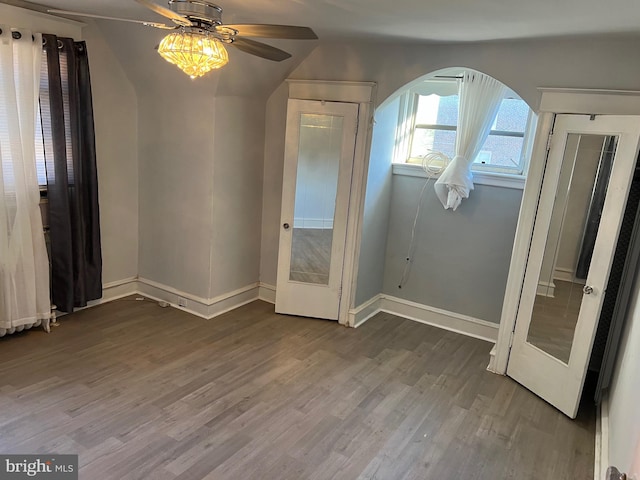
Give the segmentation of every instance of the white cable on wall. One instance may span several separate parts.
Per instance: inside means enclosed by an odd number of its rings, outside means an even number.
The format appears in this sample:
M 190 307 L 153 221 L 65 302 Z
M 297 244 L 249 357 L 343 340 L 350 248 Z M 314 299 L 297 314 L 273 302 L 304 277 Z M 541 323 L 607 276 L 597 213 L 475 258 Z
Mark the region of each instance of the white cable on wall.
M 447 155 L 441 152 L 432 151 L 423 156 L 422 161 L 422 167 L 427 176 L 419 197 L 413 224 L 412 229 L 410 242 L 405 259 L 405 266 L 398 287 L 400 289 L 405 285 L 408 280 L 411 268 L 414 249 L 415 237 L 416 229 L 421 209 L 422 202 L 426 188 L 432 178 L 436 177 L 441 174 L 448 165 L 451 160 Z

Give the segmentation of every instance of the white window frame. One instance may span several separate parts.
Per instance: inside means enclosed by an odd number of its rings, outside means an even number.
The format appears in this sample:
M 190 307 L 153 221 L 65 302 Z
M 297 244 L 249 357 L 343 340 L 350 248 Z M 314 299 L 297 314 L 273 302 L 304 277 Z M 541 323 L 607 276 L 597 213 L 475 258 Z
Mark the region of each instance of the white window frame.
M 400 101 L 393 165 L 393 173 L 415 176 L 427 176 L 421 165 L 414 162 L 408 162 L 414 133 L 416 128 L 425 127 L 416 125 L 416 115 L 421 86 L 417 86 L 408 90 L 401 96 Z M 523 145 L 519 164 L 519 168 L 501 167 L 494 167 L 473 163 L 472 168 L 475 183 L 486 184 L 518 188 L 524 188 L 524 184 L 529 165 L 537 121 L 537 116 L 530 108 L 523 137 Z M 521 98 L 514 92 L 509 90 L 505 98 Z M 492 130 L 493 134 L 506 132 Z M 456 130 L 456 128 L 447 127 L 446 130 Z M 513 132 L 507 132 L 509 136 L 513 136 Z M 435 125 L 428 125 L 429 129 Z M 450 78 L 451 82 L 456 81 Z

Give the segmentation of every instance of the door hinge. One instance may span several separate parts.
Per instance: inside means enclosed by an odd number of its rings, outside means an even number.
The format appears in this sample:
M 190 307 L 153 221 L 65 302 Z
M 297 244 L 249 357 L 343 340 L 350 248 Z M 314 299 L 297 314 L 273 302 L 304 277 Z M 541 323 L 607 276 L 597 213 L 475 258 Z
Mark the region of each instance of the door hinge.
M 509 347 L 510 349 L 513 345 L 515 333 L 515 331 L 513 331 L 510 333 L 509 342 Z
M 553 132 L 550 132 L 548 136 L 547 144 L 546 149 L 548 153 L 550 150 L 553 137 Z

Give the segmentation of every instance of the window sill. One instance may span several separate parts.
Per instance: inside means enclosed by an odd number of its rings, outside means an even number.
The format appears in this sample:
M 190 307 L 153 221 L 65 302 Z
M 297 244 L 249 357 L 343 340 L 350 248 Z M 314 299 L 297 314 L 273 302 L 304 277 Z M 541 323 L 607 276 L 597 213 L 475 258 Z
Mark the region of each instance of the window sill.
M 473 178 L 474 184 L 495 186 L 521 190 L 525 188 L 526 176 L 522 175 L 516 175 L 488 172 L 473 171 Z M 392 174 L 397 175 L 412 176 L 416 177 L 427 178 L 427 175 L 420 165 L 392 163 Z

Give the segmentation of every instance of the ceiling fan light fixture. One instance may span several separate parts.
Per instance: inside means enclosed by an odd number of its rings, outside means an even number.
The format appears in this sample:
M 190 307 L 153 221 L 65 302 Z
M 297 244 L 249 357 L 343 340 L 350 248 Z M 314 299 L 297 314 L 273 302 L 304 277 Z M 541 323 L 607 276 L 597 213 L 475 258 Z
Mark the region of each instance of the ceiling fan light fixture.
M 212 70 L 220 68 L 228 63 L 228 54 L 222 42 L 216 38 L 205 33 L 184 31 L 171 33 L 162 39 L 158 48 L 158 53 L 166 60 L 170 63 L 174 64 L 192 78 L 200 77 Z

